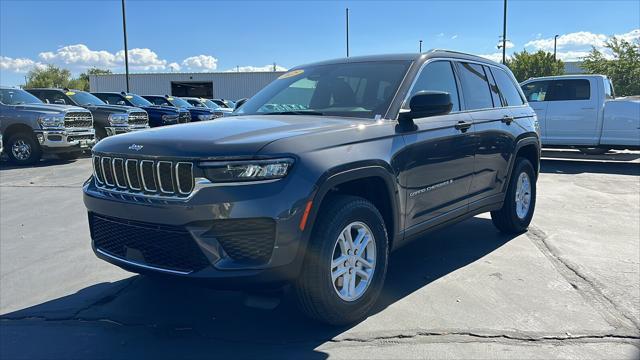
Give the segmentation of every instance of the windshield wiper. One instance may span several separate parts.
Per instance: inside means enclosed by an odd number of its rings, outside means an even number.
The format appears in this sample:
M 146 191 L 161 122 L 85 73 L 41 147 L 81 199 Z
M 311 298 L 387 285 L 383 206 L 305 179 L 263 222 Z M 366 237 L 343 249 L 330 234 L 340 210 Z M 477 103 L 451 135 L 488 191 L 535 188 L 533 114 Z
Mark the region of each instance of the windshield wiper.
M 273 112 L 263 113 L 260 115 L 317 115 L 321 116 L 325 114 L 324 113 L 316 111 L 310 110 L 298 110 L 296 111 L 289 111 Z

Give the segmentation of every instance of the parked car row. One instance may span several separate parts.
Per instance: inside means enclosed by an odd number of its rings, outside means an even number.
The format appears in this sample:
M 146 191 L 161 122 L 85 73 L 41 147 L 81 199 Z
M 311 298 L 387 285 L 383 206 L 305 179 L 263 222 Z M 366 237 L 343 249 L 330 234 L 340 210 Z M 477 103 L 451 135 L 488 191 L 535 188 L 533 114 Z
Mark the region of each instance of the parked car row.
M 6 87 L 1 87 L 0 100 L 0 132 L 3 142 L 7 147 L 7 155 L 13 163 L 25 165 L 32 164 L 38 161 L 44 153 L 56 153 L 60 158 L 71 159 L 78 157 L 83 150 L 91 148 L 96 142 L 109 136 L 156 127 L 198 121 L 212 120 L 230 114 L 233 110 L 223 101 L 224 107 L 209 99 L 193 98 L 180 98 L 167 95 L 140 95 L 124 92 L 99 92 L 91 93 L 77 90 L 50 88 L 40 88 L 24 90 Z

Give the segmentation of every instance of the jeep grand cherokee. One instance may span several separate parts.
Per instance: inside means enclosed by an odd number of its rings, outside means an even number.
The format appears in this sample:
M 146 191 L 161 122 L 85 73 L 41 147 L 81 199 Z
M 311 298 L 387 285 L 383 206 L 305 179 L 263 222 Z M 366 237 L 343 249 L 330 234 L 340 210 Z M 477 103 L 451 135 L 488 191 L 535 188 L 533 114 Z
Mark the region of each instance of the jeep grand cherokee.
M 178 125 L 104 139 L 93 148 L 94 176 L 84 184 L 84 201 L 88 210 L 93 249 L 100 258 L 131 271 L 205 280 L 212 283 L 255 286 L 267 283 L 293 283 L 302 309 L 311 317 L 332 324 L 345 324 L 363 319 L 372 307 L 385 283 L 389 250 L 432 229 L 490 211 L 495 226 L 503 232 L 518 233 L 526 230 L 534 213 L 540 146 L 535 116 L 508 68 L 480 57 L 445 51 L 432 51 L 422 54 L 353 57 L 301 66 L 288 71 L 250 99 L 231 116 L 212 121 Z

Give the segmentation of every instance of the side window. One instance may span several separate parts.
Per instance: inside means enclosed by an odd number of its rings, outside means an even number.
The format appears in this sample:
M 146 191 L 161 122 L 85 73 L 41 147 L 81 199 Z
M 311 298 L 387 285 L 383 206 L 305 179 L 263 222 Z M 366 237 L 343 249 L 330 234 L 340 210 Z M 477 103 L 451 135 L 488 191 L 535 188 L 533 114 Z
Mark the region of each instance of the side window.
M 168 103 L 168 101 L 163 98 L 159 97 L 151 97 L 146 99 L 156 105 L 166 106 L 170 106 L 172 105 Z
M 101 100 L 105 101 L 107 104 L 116 105 L 126 105 L 125 101 L 118 95 L 110 94 L 102 94 L 98 96 Z
M 583 79 L 568 79 L 566 80 L 556 80 L 550 81 L 549 90 L 548 101 L 563 101 L 586 100 L 590 100 L 590 84 L 589 80 Z
M 499 107 L 506 106 L 506 102 L 503 100 L 495 80 L 490 71 L 489 67 L 483 66 L 486 77 L 487 77 L 492 98 L 494 107 Z
M 462 87 L 466 105 L 468 110 L 493 108 L 493 103 L 486 75 L 481 65 L 466 63 L 459 63 Z
M 442 91 L 450 94 L 452 103 L 453 103 L 452 112 L 459 111 L 460 109 L 460 103 L 456 80 L 450 61 L 436 61 L 427 65 L 426 65 L 420 74 L 413 87 L 410 94 L 409 99 L 419 91 Z M 403 107 L 408 109 L 409 105 L 408 100 Z
M 43 102 L 51 104 L 60 104 L 73 105 L 73 103 L 62 94 L 62 93 L 58 91 L 40 90 L 36 96 L 40 98 Z
M 517 106 L 525 104 L 522 98 L 516 86 L 517 86 L 507 72 L 501 69 L 496 68 L 492 68 L 491 71 L 492 72 L 503 100 L 507 106 Z
M 525 84 L 521 87 L 525 95 L 526 100 L 529 102 L 533 102 L 548 101 L 547 97 L 547 93 L 549 86 L 549 81 L 536 81 Z

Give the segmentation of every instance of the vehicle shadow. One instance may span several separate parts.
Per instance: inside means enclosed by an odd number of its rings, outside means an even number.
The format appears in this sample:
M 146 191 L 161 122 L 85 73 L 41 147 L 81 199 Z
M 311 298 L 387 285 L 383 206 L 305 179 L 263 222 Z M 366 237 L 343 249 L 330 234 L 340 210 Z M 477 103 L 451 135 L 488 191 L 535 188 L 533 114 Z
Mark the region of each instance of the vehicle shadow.
M 541 173 L 566 174 L 573 174 L 592 173 L 626 175 L 640 175 L 640 163 L 634 162 L 601 162 L 566 160 L 563 159 L 557 160 L 542 159 L 540 169 Z
M 543 149 L 541 154 L 543 158 L 553 159 L 576 160 L 587 160 L 610 161 L 618 161 L 629 162 L 640 159 L 640 152 L 636 151 L 631 152 L 629 151 L 610 151 L 601 155 L 590 155 L 584 154 L 576 150 L 561 150 Z
M 3 155 L 0 159 L 0 171 L 5 170 L 21 169 L 36 168 L 40 168 L 54 166 L 58 165 L 71 164 L 77 160 L 64 160 L 59 158 L 54 155 L 48 155 L 44 156 L 41 160 L 36 163 L 32 165 L 15 165 L 7 159 L 7 157 Z M 90 153 L 83 153 L 83 155 L 79 156 L 78 159 L 90 157 Z
M 281 297 L 279 304 L 269 309 L 267 300 L 265 308 L 245 306 L 247 295 L 238 292 L 218 291 L 190 284 L 142 276 L 135 276 L 121 281 L 94 285 L 70 295 L 0 316 L 2 358 L 9 358 L 184 358 L 214 357 L 219 358 L 326 358 L 327 354 L 314 349 L 351 328 L 320 325 L 306 318 L 297 310 L 290 290 Z M 386 285 L 374 310 L 377 313 L 430 283 L 485 256 L 505 244 L 512 238 L 498 233 L 488 219 L 475 217 L 457 225 L 425 236 L 404 246 L 392 254 Z

